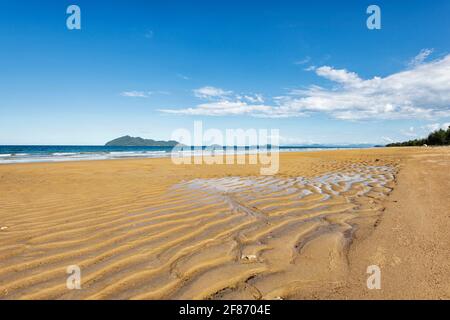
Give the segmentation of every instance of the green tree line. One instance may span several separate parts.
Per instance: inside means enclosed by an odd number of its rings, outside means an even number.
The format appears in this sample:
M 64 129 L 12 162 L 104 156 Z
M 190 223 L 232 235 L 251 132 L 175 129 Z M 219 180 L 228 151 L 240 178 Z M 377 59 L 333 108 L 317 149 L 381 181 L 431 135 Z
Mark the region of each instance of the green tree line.
M 448 130 L 440 129 L 435 131 L 429 134 L 427 138 L 421 139 L 410 140 L 405 142 L 392 143 L 387 145 L 387 147 L 411 146 L 436 145 L 450 145 L 450 126 L 446 129 Z

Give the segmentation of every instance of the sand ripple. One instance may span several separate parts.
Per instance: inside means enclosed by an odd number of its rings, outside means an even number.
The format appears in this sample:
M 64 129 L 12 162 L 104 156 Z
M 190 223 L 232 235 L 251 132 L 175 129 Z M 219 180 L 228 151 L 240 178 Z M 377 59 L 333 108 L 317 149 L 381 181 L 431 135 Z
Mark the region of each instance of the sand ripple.
M 393 189 L 395 168 L 388 166 L 351 165 L 338 171 L 314 177 L 232 177 L 195 179 L 179 183 L 163 193 L 146 196 L 152 204 L 144 207 L 135 202 L 135 208 L 115 206 L 113 211 L 92 215 L 96 207 L 94 203 L 89 214 L 81 213 L 74 221 L 65 221 L 64 216 L 54 213 L 52 217 L 37 217 L 30 212 L 27 228 L 38 232 L 21 245 L 16 242 L 4 243 L 0 252 L 0 297 L 8 298 L 159 299 L 253 298 L 288 298 L 291 294 L 323 283 L 338 287 L 347 270 L 346 251 L 353 238 L 367 236 L 378 222 L 383 210 L 381 201 Z M 69 265 L 79 265 L 82 271 L 82 290 L 67 291 L 65 268 Z M 22 232 L 19 227 L 6 232 Z M 47 232 L 39 232 L 44 224 Z

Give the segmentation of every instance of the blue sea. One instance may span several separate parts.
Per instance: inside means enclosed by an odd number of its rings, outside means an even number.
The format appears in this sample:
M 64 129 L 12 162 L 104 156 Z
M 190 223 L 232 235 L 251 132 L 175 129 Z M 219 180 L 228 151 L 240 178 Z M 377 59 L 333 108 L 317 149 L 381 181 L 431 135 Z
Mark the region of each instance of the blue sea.
M 0 147 L 0 164 L 17 163 L 44 162 L 56 162 L 69 161 L 92 160 L 122 159 L 127 158 L 153 158 L 170 157 L 172 154 L 173 147 L 125 147 L 103 146 L 46 146 L 42 145 L 28 146 L 5 145 Z M 307 145 L 303 146 L 279 146 L 279 152 L 290 152 L 311 151 L 335 149 L 349 149 L 374 147 L 370 145 L 348 145 L 344 146 L 330 145 Z M 231 150 L 219 147 L 215 149 L 215 153 L 221 152 L 232 153 L 253 153 L 259 151 L 257 147 L 235 147 Z M 180 156 L 199 155 L 206 147 L 195 148 L 184 149 L 183 152 L 178 152 Z

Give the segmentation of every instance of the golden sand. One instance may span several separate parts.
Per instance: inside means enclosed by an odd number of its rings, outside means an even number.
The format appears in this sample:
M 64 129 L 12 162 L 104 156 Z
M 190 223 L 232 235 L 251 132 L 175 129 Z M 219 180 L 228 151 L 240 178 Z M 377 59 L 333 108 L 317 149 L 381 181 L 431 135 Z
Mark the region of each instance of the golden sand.
M 280 155 L 280 172 L 274 176 L 260 176 L 257 165 L 175 165 L 168 159 L 121 160 L 5 165 L 0 166 L 0 299 L 209 299 L 386 298 L 450 298 L 450 235 L 450 150 L 446 148 L 385 149 L 284 153 Z M 381 266 L 382 290 L 368 290 L 366 286 L 366 267 L 373 264 Z M 67 266 L 76 265 L 81 268 L 82 290 L 67 290 Z

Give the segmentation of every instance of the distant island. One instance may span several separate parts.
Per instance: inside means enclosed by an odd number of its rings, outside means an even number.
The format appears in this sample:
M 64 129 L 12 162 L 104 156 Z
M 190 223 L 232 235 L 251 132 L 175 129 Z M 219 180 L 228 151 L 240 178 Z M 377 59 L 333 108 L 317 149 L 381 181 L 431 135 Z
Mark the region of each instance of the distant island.
M 427 138 L 411 140 L 404 142 L 392 143 L 385 146 L 389 147 L 413 146 L 425 146 L 423 145 L 431 146 L 435 145 L 436 146 L 450 145 L 450 126 L 445 130 L 441 129 L 433 132 L 429 134 Z
M 151 139 L 146 139 L 139 137 L 133 137 L 126 135 L 128 136 L 123 136 L 116 139 L 110 141 L 105 144 L 105 146 L 114 146 L 118 147 L 131 146 L 137 147 L 135 146 L 147 146 L 168 147 L 173 147 L 179 145 L 179 142 L 173 140 L 165 141 L 158 141 Z

